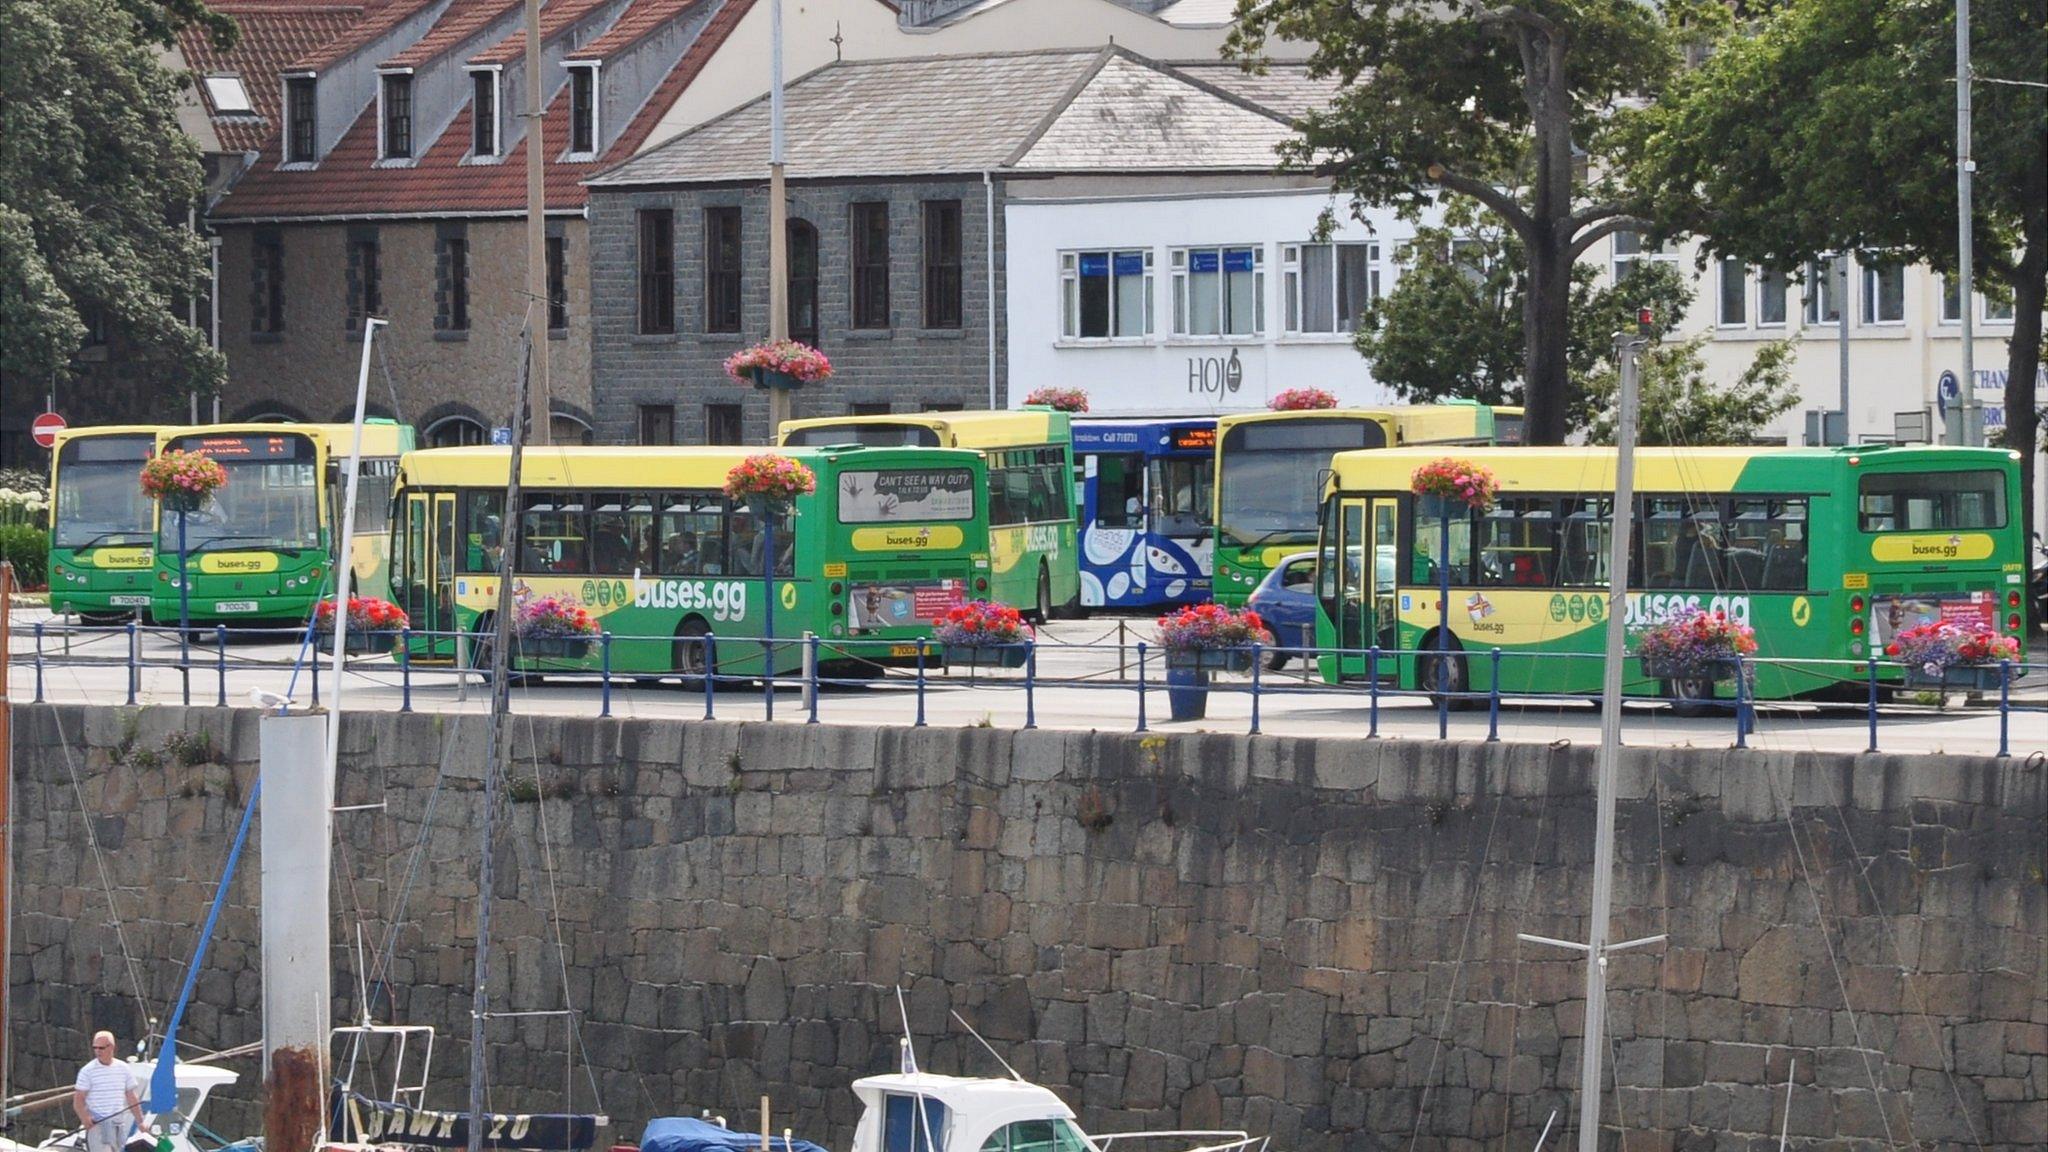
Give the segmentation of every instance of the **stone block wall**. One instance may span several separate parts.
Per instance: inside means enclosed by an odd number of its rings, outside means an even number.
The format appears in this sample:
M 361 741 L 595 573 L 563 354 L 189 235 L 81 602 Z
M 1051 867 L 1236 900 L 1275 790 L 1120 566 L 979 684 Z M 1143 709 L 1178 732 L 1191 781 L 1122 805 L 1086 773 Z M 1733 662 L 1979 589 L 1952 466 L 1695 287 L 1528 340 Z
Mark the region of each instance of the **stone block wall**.
M 1273 1134 L 1276 1150 L 1529 1148 L 1553 1111 L 1562 1147 L 1575 1113 L 1585 969 L 1572 955 L 1516 936 L 1584 937 L 1593 824 L 1587 748 L 1239 737 L 520 718 L 500 837 L 494 918 L 493 1010 L 579 1012 L 577 1064 L 560 1016 L 493 1020 L 488 1061 L 496 1108 L 590 1107 L 593 1084 L 625 1140 L 651 1116 L 711 1110 L 743 1117 L 765 1091 L 802 1134 L 845 1148 L 857 1113 L 850 1081 L 894 1066 L 899 986 L 927 1070 L 1001 1074 L 948 1015 L 958 1010 L 1026 1076 L 1062 1091 L 1093 1131 L 1226 1126 Z M 2048 770 L 2030 761 L 1642 749 L 1623 762 L 1613 936 L 1669 939 L 1611 960 L 1609 1123 L 1633 1149 L 1775 1147 L 1789 1080 L 1791 1141 L 1796 1148 L 2037 1147 L 2048 1126 Z M 69 1081 L 95 1026 L 134 1036 L 142 1016 L 168 1011 L 255 770 L 257 717 L 248 712 L 17 707 L 15 935 L 9 1017 L 15 1089 Z M 378 1016 L 440 1027 L 432 1104 L 463 1105 L 484 727 L 481 717 L 365 714 L 346 719 L 339 803 L 387 806 L 336 815 L 335 1019 L 357 1016 L 359 924 Z M 255 859 L 236 882 L 182 1036 L 216 1048 L 259 1038 Z M 254 1129 L 246 1085 L 213 1118 L 224 1131 Z

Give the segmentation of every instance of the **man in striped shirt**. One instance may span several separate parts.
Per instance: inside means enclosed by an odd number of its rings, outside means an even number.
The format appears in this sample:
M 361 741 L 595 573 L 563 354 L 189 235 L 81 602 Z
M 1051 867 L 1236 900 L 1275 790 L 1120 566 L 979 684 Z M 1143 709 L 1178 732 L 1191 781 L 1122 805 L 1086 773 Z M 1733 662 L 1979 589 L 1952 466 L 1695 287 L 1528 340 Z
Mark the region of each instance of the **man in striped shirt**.
M 73 1107 L 84 1127 L 88 1152 L 118 1152 L 131 1129 L 128 1119 L 131 1113 L 136 1126 L 143 1120 L 143 1110 L 129 1065 L 115 1060 L 115 1039 L 111 1032 L 99 1031 L 93 1037 L 94 1060 L 80 1070 L 74 1086 Z

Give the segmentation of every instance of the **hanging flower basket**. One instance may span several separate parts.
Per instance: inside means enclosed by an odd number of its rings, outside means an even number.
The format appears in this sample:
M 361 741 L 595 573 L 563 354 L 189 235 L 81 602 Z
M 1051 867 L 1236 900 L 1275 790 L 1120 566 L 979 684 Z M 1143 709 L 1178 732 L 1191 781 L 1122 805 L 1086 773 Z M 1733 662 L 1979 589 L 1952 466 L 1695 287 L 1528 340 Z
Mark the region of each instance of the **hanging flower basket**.
M 1181 668 L 1208 671 L 1245 671 L 1251 667 L 1254 645 L 1269 646 L 1275 641 L 1256 611 L 1248 609 L 1234 611 L 1212 602 L 1187 607 L 1160 617 L 1157 622 L 1160 645 L 1165 649 L 1168 669 Z
M 1301 411 L 1334 409 L 1339 405 L 1336 396 L 1327 390 L 1313 387 L 1297 387 L 1284 390 L 1274 396 L 1269 403 L 1269 408 L 1274 411 Z
M 588 653 L 590 642 L 599 632 L 598 623 L 582 605 L 562 596 L 545 596 L 519 606 L 516 611 L 513 631 L 516 651 L 524 658 L 580 659 Z
M 814 492 L 816 488 L 815 473 L 801 462 L 773 453 L 763 453 L 747 457 L 729 471 L 724 484 L 724 492 L 733 500 L 746 502 L 751 506 L 768 503 L 785 503 L 799 496 Z
M 1920 625 L 1900 632 L 1884 651 L 1904 667 L 1906 686 L 1924 688 L 1955 688 L 1973 691 L 1988 691 L 1998 687 L 2004 674 L 2001 663 L 2020 659 L 2021 641 L 1983 627 L 1973 628 L 1938 622 Z
M 143 492 L 152 499 L 160 502 L 165 511 L 190 512 L 203 507 L 209 496 L 228 482 L 227 472 L 218 462 L 203 453 L 180 450 L 172 450 L 153 457 L 140 470 L 140 481 Z
M 402 629 L 409 627 L 409 619 L 405 612 L 394 604 L 380 598 L 351 596 L 348 603 L 347 628 L 344 637 L 344 651 L 351 654 L 384 654 L 392 649 Z M 315 609 L 315 633 L 323 638 L 331 637 L 334 629 L 335 603 L 331 598 L 317 602 Z
M 1455 501 L 1482 513 L 1492 509 L 1497 499 L 1499 488 L 1497 480 L 1490 470 L 1466 460 L 1446 457 L 1423 465 L 1411 475 L 1411 490 L 1417 495 L 1447 503 Z
M 1635 652 L 1646 675 L 1660 680 L 1716 683 L 1734 678 L 1741 658 L 1755 654 L 1758 646 L 1751 627 L 1729 620 L 1723 612 L 1710 613 L 1694 608 L 1635 632 Z
M 1029 393 L 1023 400 L 1024 405 L 1044 407 L 1068 413 L 1085 413 L 1089 411 L 1089 397 L 1084 390 L 1076 388 L 1042 387 Z
M 948 664 L 1012 668 L 1023 667 L 1027 660 L 1032 632 L 1016 608 L 983 600 L 975 600 L 952 608 L 934 624 L 934 636 L 943 647 L 944 658 Z
M 736 382 L 752 384 L 756 388 L 794 389 L 803 385 L 819 383 L 831 376 L 833 370 L 829 359 L 818 349 L 794 340 L 782 340 L 754 345 L 735 353 L 724 362 L 725 373 Z

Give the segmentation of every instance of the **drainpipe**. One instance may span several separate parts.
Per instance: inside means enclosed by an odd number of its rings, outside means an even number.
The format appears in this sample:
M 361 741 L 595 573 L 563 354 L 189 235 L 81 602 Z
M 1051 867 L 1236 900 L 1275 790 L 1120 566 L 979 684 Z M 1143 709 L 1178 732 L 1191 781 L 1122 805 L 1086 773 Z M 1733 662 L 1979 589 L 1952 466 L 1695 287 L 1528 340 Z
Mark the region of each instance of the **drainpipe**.
M 988 282 L 987 393 L 988 409 L 998 409 L 996 341 L 997 303 L 995 254 L 995 211 L 991 173 L 985 169 L 982 176 L 985 194 L 985 239 Z

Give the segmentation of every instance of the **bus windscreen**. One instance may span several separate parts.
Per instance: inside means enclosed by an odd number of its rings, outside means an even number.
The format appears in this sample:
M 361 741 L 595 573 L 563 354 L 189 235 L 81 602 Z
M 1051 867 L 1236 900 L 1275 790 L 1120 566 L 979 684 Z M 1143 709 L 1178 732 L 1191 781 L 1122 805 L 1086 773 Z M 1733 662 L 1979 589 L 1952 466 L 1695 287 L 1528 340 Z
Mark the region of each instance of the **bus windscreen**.
M 902 469 L 841 472 L 838 489 L 838 516 L 842 523 L 889 523 L 955 521 L 973 519 L 975 487 L 973 471 L 965 469 Z
M 1219 527 L 1227 538 L 1243 546 L 1313 540 L 1323 481 L 1335 452 L 1385 446 L 1385 432 L 1378 422 L 1351 418 L 1247 423 L 1226 431 L 1221 452 Z
M 319 490 L 313 440 L 299 435 L 244 434 L 179 437 L 169 447 L 208 454 L 226 469 L 228 480 L 187 523 L 187 546 L 196 549 L 302 549 L 320 547 Z
M 102 436 L 70 440 L 61 447 L 57 464 L 57 503 L 53 519 L 54 547 L 72 549 L 102 546 L 138 545 L 151 543 L 153 506 L 140 488 L 138 473 L 154 447 L 152 437 Z

